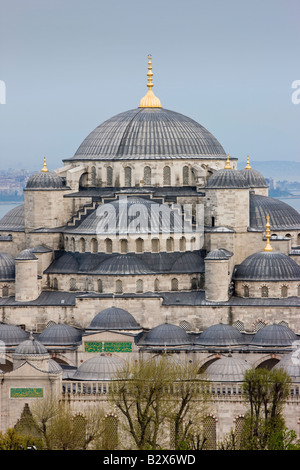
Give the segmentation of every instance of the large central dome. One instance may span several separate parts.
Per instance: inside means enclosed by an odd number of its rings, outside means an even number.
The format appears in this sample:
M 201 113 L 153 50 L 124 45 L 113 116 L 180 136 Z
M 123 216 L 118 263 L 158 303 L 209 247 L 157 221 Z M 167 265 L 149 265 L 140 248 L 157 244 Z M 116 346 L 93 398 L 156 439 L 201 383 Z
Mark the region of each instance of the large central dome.
M 137 108 L 116 115 L 101 124 L 86 137 L 71 160 L 126 160 L 181 159 L 226 158 L 225 150 L 214 136 L 206 129 L 194 120 L 179 113 L 161 108 Z

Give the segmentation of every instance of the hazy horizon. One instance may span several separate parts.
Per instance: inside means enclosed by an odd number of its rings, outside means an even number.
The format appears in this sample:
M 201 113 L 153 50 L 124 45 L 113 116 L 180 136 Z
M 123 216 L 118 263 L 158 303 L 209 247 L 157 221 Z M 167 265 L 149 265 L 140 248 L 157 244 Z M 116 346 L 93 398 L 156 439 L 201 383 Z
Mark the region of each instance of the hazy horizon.
M 160 99 L 163 107 L 186 115 L 202 124 L 217 138 L 230 155 L 244 161 L 249 153 L 251 161 L 300 161 L 300 105 L 292 102 L 292 82 L 300 80 L 299 51 L 300 28 L 300 1 L 270 0 L 248 2 L 239 0 L 185 0 L 153 0 L 150 4 L 142 0 L 113 1 L 46 0 L 42 3 L 35 0 L 0 0 L 1 13 L 0 22 L 1 59 L 0 76 L 6 87 L 6 104 L 0 104 L 0 168 L 26 168 L 39 171 L 44 155 L 51 170 L 63 165 L 62 160 L 73 156 L 83 139 L 97 126 L 114 115 L 137 107 L 140 99 L 146 92 L 147 54 L 152 53 L 154 92 Z

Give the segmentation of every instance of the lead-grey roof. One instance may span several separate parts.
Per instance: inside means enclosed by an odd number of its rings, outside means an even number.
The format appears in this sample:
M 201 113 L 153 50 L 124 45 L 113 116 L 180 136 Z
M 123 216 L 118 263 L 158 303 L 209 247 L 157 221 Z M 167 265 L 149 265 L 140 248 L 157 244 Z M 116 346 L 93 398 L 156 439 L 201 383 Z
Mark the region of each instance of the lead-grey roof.
M 232 169 L 222 169 L 214 172 L 209 178 L 206 185 L 207 189 L 231 189 L 235 188 L 237 189 L 241 189 L 250 188 L 246 180 L 240 171 Z
M 29 335 L 29 333 L 25 331 L 20 327 L 16 325 L 1 323 L 0 324 L 0 341 L 2 341 L 7 346 L 12 346 L 19 345 L 19 343 L 24 341 L 28 339 Z
M 293 383 L 300 383 L 300 356 L 299 341 L 298 344 L 298 349 L 296 349 L 292 352 L 283 357 L 274 367 L 275 370 L 280 369 L 284 369 L 284 370 L 290 377 Z
M 251 168 L 252 169 L 244 169 L 239 171 L 243 175 L 247 182 L 250 188 L 267 188 L 268 186 L 266 181 L 264 177 L 260 172 L 256 170 Z
M 15 207 L 5 214 L 3 218 L 0 221 L 0 231 L 24 231 L 25 226 L 24 221 L 24 204 L 20 204 Z
M 293 342 L 298 341 L 298 336 L 290 329 L 286 326 L 277 324 L 272 324 L 264 327 L 259 330 L 254 336 L 251 343 L 252 345 L 265 347 L 268 346 L 281 346 L 279 347 L 291 346 Z
M 207 346 L 229 346 L 245 344 L 245 340 L 243 335 L 234 327 L 230 325 L 221 323 L 219 324 L 213 325 L 205 329 L 194 342 L 198 345 Z
M 191 338 L 182 327 L 168 323 L 164 323 L 153 328 L 139 341 L 139 345 L 146 346 L 176 346 L 191 345 Z
M 209 380 L 216 382 L 243 382 L 245 372 L 251 368 L 251 364 L 245 360 L 240 358 L 229 356 L 218 359 L 208 366 L 205 372 Z
M 0 252 L 0 280 L 3 281 L 13 281 L 15 278 L 15 261 L 13 256 L 5 252 Z
M 43 332 L 39 334 L 38 339 L 42 344 L 49 346 L 67 346 L 76 345 L 81 343 L 82 335 L 82 331 L 79 329 L 66 324 L 54 324 L 47 327 Z
M 300 229 L 300 214 L 292 207 L 286 203 L 277 199 L 252 193 L 250 195 L 250 228 L 258 230 L 265 230 L 267 215 L 270 214 L 270 227 L 272 231 L 279 230 Z
M 153 253 L 149 252 L 143 253 L 136 253 L 120 254 L 114 253 L 110 254 L 102 253 L 86 253 L 56 252 L 56 258 L 52 263 L 44 272 L 48 274 L 73 273 L 102 274 L 109 275 L 144 274 L 167 273 L 199 273 L 204 272 L 204 266 L 203 255 L 201 251 L 185 252 L 187 253 L 177 252 L 167 253 L 169 252 Z
M 133 316 L 127 311 L 121 308 L 113 306 L 113 307 L 108 308 L 101 311 L 94 317 L 87 329 L 93 329 L 100 330 L 98 329 L 121 330 L 132 330 L 141 329 Z
M 26 190 L 30 189 L 37 189 L 41 190 L 50 189 L 65 189 L 65 182 L 63 178 L 53 172 L 47 172 L 39 171 L 30 177 L 26 185 Z
M 246 258 L 240 265 L 235 268 L 233 275 L 233 279 L 238 281 L 240 280 L 247 281 L 245 280 L 254 281 L 300 281 L 300 267 L 291 257 L 279 252 L 264 252 L 255 253 Z
M 99 354 L 83 362 L 72 377 L 72 380 L 97 381 L 106 381 L 113 380 L 116 376 L 117 371 L 121 370 L 123 366 L 123 361 L 117 357 L 113 356 L 107 356 L 103 354 Z
M 101 124 L 86 137 L 77 150 L 72 160 L 119 160 L 176 159 L 198 158 L 209 157 L 226 158 L 226 154 L 222 146 L 210 132 L 194 120 L 177 112 L 164 109 L 138 108 L 115 115 Z

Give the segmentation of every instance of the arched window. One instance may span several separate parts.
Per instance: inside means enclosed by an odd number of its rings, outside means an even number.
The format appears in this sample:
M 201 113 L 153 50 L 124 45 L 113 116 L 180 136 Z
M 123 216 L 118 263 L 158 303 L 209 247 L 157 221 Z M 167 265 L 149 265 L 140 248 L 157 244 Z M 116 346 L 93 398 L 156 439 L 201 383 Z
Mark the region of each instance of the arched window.
M 183 185 L 189 185 L 189 170 L 188 166 L 184 166 L 183 169 Z
M 118 421 L 116 416 L 112 415 L 109 415 L 105 417 L 104 422 L 104 428 L 102 436 L 102 447 L 105 449 L 109 449 L 113 450 L 117 448 L 118 444 Z
M 94 165 L 91 169 L 91 182 L 92 186 L 96 186 L 96 169 Z
M 173 252 L 174 250 L 174 241 L 172 237 L 169 237 L 166 241 L 166 250 L 169 252 Z
M 154 238 L 153 240 L 152 238 L 152 252 L 156 253 L 159 252 L 160 246 L 159 240 L 158 238 Z
M 58 290 L 58 282 L 57 278 L 53 278 L 53 288 L 54 290 Z
M 8 297 L 9 295 L 9 287 L 7 286 L 3 286 L 2 289 L 2 297 Z
M 79 243 L 79 250 L 81 253 L 85 253 L 85 240 L 84 238 L 80 238 Z
M 143 282 L 140 278 L 138 281 L 137 279 L 136 286 L 136 292 L 139 293 L 143 293 Z
M 288 287 L 286 285 L 282 285 L 284 286 L 281 286 L 281 297 L 287 297 L 288 295 Z
M 262 286 L 261 291 L 261 296 L 264 297 L 269 297 L 269 290 L 267 286 Z
M 159 279 L 155 279 L 154 284 L 154 290 L 155 292 L 159 291 Z
M 148 166 L 147 165 L 144 169 L 144 184 L 149 186 L 150 184 L 151 186 L 151 168 Z
M 163 170 L 163 183 L 166 187 L 167 186 L 171 185 L 171 170 L 169 166 L 165 166 Z
M 108 238 L 106 239 L 105 240 L 105 251 L 108 253 L 112 253 L 112 240 Z
M 97 282 L 98 292 L 101 293 L 103 292 L 103 286 L 101 278 L 100 280 L 99 278 Z
M 125 167 L 125 186 L 130 187 L 131 187 L 132 175 L 132 171 L 131 167 L 127 167 L 129 166 Z
M 127 253 L 128 251 L 128 241 L 126 239 L 122 239 L 121 241 L 120 239 L 120 249 L 121 253 Z
M 118 295 L 119 294 L 123 293 L 123 289 L 122 282 L 121 280 L 117 280 L 116 283 L 116 287 L 115 291 Z
M 75 252 L 75 240 L 73 236 L 71 239 L 71 251 L 74 252 Z
M 177 278 L 173 278 L 171 281 L 171 290 L 174 291 L 178 291 L 178 280 Z
M 97 253 L 98 251 L 98 243 L 97 239 L 93 238 L 91 241 L 91 252 L 93 253 Z
M 139 238 L 136 241 L 136 252 L 138 253 L 142 253 L 144 248 L 144 243 L 143 239 Z
M 196 278 L 192 278 L 191 283 L 191 289 L 193 290 L 197 290 L 198 286 L 198 279 Z
M 217 442 L 216 441 L 216 421 L 214 417 L 210 416 L 204 419 L 204 436 L 205 442 L 204 446 L 205 450 L 215 450 Z
M 182 237 L 181 237 L 179 241 L 179 245 L 180 251 L 185 251 L 186 249 L 186 240 L 184 236 Z
M 243 292 L 244 290 L 243 295 L 245 297 L 249 297 L 249 286 L 245 285 L 244 287 L 243 285 Z
M 70 291 L 75 291 L 76 289 L 76 280 L 73 278 L 71 278 L 70 281 Z
M 106 178 L 107 186 L 113 186 L 113 170 L 111 166 L 108 166 L 106 170 Z

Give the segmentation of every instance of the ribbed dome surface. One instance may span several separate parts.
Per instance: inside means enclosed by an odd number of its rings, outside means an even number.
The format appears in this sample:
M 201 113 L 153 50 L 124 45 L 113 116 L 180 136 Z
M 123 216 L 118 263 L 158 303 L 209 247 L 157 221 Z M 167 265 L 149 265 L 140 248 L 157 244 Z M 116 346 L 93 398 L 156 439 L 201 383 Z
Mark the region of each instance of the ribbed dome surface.
M 213 173 L 210 177 L 207 182 L 207 188 L 221 189 L 240 188 L 248 188 L 249 186 L 246 180 L 243 176 L 240 171 L 231 169 L 221 169 L 223 170 L 218 170 Z
M 114 307 L 110 307 L 99 312 L 94 318 L 88 328 L 89 329 L 115 329 L 122 330 L 126 329 L 130 330 L 135 329 L 140 329 L 140 327 L 132 315 L 127 311 L 121 308 Z
M 25 331 L 21 328 L 15 325 L 7 324 L 0 323 L 0 341 L 4 342 L 6 346 L 11 346 L 18 345 L 22 342 L 28 339 L 29 335 L 29 333 Z
M 244 344 L 245 342 L 242 334 L 235 328 L 230 325 L 224 324 L 217 324 L 211 326 L 204 330 L 196 340 L 196 344 L 207 346 L 227 346 Z
M 24 231 L 24 204 L 20 204 L 15 207 L 5 214 L 3 218 L 0 221 L 0 230 Z
M 19 344 L 14 353 L 14 356 L 24 357 L 25 356 L 49 356 L 49 354 L 47 350 L 43 344 L 33 338 L 29 338 Z
M 290 346 L 295 340 L 296 342 L 299 338 L 294 332 L 284 325 L 272 324 L 273 325 L 268 325 L 262 328 L 255 334 L 251 343 L 252 345 L 263 346 L 283 346 L 281 347 Z
M 97 272 L 100 274 L 105 274 L 110 275 L 117 274 L 115 275 L 129 274 L 136 275 L 141 274 L 149 274 L 152 272 L 147 265 L 143 261 L 143 260 L 133 255 L 128 254 L 119 255 L 113 256 L 109 259 L 102 262 L 97 268 Z
M 79 147 L 73 158 L 80 160 L 84 159 L 91 160 L 95 159 L 106 160 L 135 159 L 139 160 L 150 159 L 175 159 L 212 157 L 227 157 L 224 149 L 213 135 L 197 122 L 179 113 L 164 109 L 138 108 L 121 113 L 105 121 L 89 134 Z
M 271 251 L 273 252 L 263 252 L 255 253 L 246 258 L 236 269 L 233 276 L 235 280 L 264 281 L 295 281 L 300 280 L 300 266 L 292 259 L 283 253 Z
M 277 199 L 259 195 L 251 194 L 250 199 L 250 227 L 256 229 L 265 230 L 266 220 L 268 213 L 270 216 L 270 226 L 271 230 L 300 229 L 300 214 L 292 207 L 284 202 Z
M 37 260 L 36 256 L 33 253 L 30 249 L 24 249 L 17 255 L 15 259 L 18 260 Z
M 31 176 L 28 181 L 26 185 L 26 189 L 61 189 L 65 187 L 65 184 L 63 178 L 62 178 L 58 175 L 52 172 L 46 172 L 40 171 Z
M 165 323 L 155 327 L 147 333 L 144 339 L 139 343 L 142 344 L 156 346 L 179 346 L 184 345 L 191 344 L 191 340 L 190 338 L 184 329 L 176 325 Z
M 218 359 L 208 366 L 205 372 L 209 380 L 216 382 L 243 382 L 245 372 L 251 368 L 251 365 L 246 361 L 240 358 L 239 358 L 229 356 Z
M 102 381 L 113 380 L 116 374 L 116 372 L 122 368 L 123 364 L 122 360 L 116 357 L 112 356 L 107 356 L 103 354 L 100 354 L 89 359 L 82 364 L 77 370 L 73 376 L 72 380 L 92 381 L 93 380 L 98 381 Z
M 53 324 L 48 327 L 39 335 L 38 340 L 43 344 L 49 346 L 66 346 L 80 344 L 82 337 L 82 332 L 76 328 L 69 325 L 63 324 Z
M 14 280 L 15 278 L 15 261 L 13 256 L 9 254 L 4 252 L 0 252 L 0 281 L 5 281 Z
M 240 171 L 240 172 L 245 179 L 248 185 L 252 188 L 262 188 L 268 187 L 268 186 L 264 177 L 260 172 L 256 170 L 251 168 L 252 169 L 244 169 Z
M 287 374 L 291 377 L 292 382 L 296 383 L 300 383 L 300 348 L 298 348 L 298 349 L 288 354 L 279 361 L 274 367 L 275 370 L 283 368 Z

